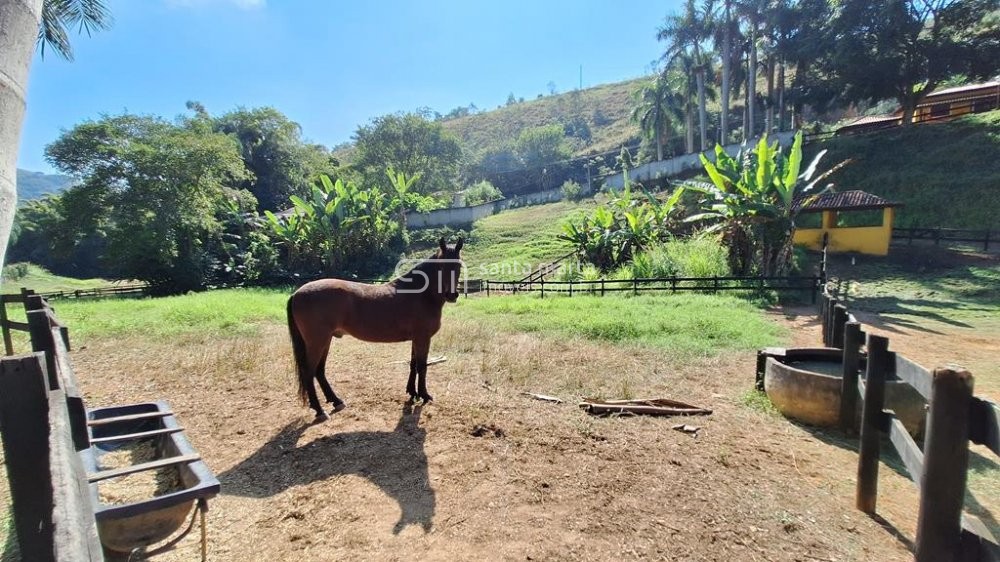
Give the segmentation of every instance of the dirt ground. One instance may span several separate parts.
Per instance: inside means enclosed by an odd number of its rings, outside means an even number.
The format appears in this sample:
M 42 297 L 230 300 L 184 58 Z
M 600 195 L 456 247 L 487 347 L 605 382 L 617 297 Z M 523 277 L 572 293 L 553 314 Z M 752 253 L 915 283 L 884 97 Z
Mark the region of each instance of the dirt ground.
M 661 351 L 604 347 L 585 341 L 549 342 L 527 335 L 501 335 L 462 321 L 448 323 L 435 339 L 431 353 L 448 355 L 447 362 L 429 367 L 429 387 L 437 401 L 420 409 L 404 405 L 407 345 L 370 345 L 345 338 L 336 342 L 329 369 L 349 408 L 322 424 L 310 425 L 311 413 L 295 402 L 287 335 L 278 326 L 253 339 L 166 342 L 154 348 L 119 341 L 96 344 L 75 352 L 73 359 L 89 405 L 98 406 L 161 398 L 170 402 L 199 452 L 222 482 L 222 494 L 209 503 L 210 558 L 214 560 L 567 560 L 607 558 L 667 560 L 772 560 L 789 561 L 908 560 L 916 519 L 916 493 L 907 478 L 883 465 L 878 519 L 853 509 L 856 457 L 851 440 L 835 433 L 825 434 L 747 407 L 742 400 L 753 380 L 753 351 L 681 364 Z M 688 418 L 593 418 L 576 408 L 583 388 L 606 396 L 669 397 L 714 409 L 711 416 Z M 773 313 L 773 320 L 793 326 L 794 339 L 813 346 L 818 339 L 814 317 Z M 194 534 L 158 560 L 197 560 L 198 544 Z M 561 396 L 565 404 L 542 403 L 519 394 L 526 390 Z M 696 437 L 670 429 L 679 422 L 701 427 Z

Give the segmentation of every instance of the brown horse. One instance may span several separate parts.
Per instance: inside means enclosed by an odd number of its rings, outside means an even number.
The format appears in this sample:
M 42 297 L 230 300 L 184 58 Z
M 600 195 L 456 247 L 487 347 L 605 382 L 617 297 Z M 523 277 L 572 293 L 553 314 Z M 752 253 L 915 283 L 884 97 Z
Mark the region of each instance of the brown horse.
M 332 338 L 347 335 L 369 342 L 393 342 L 412 341 L 410 372 L 406 390 L 413 402 L 419 397 L 426 403 L 433 400 L 426 388 L 427 359 L 431 338 L 440 328 L 444 302 L 455 302 L 458 297 L 458 279 L 462 266 L 460 256 L 463 240 L 450 248 L 441 237 L 436 255 L 418 263 L 411 271 L 385 284 L 373 285 L 335 279 L 324 279 L 304 284 L 289 298 L 287 306 L 288 323 L 299 380 L 299 397 L 316 412 L 316 422 L 328 419 L 319 402 L 313 380 L 318 382 L 328 403 L 333 405 L 333 413 L 342 410 L 346 405 L 334 392 L 325 375 L 325 365 Z

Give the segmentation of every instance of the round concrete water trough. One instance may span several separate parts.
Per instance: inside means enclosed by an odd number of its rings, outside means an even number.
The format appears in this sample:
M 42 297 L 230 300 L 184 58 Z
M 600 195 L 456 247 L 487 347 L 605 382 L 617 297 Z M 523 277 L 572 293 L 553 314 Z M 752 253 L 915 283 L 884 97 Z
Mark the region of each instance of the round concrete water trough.
M 838 426 L 839 422 L 843 364 L 842 359 L 842 350 L 834 348 L 793 348 L 784 350 L 784 355 L 767 357 L 764 380 L 765 391 L 774 406 L 787 417 L 812 425 L 821 426 Z M 913 388 L 891 375 L 887 377 L 885 393 L 886 409 L 893 410 L 914 438 L 922 434 L 925 416 L 925 400 Z M 859 426 L 862 402 L 859 396 L 855 427 Z M 864 378 L 864 358 L 862 358 L 860 378 Z

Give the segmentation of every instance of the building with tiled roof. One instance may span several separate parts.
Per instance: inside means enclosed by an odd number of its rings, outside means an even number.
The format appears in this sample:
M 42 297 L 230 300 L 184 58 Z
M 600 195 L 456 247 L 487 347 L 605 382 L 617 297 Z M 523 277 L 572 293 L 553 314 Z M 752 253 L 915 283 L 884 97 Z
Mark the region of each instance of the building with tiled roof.
M 869 193 L 857 190 L 829 192 L 816 196 L 798 198 L 793 204 L 796 228 L 793 240 L 795 244 L 818 250 L 822 249 L 825 238 L 829 252 L 854 252 L 876 255 L 888 255 L 895 210 L 900 204 Z
M 1000 109 L 1000 80 L 983 83 L 961 86 L 935 91 L 927 95 L 915 108 L 913 122 L 918 123 L 945 120 L 971 113 L 977 113 Z M 849 134 L 873 131 L 898 126 L 902 123 L 902 111 L 898 110 L 892 114 L 861 117 L 837 129 L 836 134 Z

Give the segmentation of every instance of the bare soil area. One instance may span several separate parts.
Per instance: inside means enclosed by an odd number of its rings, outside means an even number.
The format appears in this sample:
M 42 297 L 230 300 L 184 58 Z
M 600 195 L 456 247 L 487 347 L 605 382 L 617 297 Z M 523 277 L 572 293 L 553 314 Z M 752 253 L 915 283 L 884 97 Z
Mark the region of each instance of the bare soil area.
M 73 359 L 89 405 L 99 406 L 165 398 L 171 403 L 199 452 L 221 480 L 223 493 L 211 502 L 208 517 L 211 560 L 566 560 L 589 559 L 841 561 L 909 560 L 917 497 L 907 477 L 883 466 L 881 517 L 873 520 L 852 507 L 856 458 L 851 440 L 834 433 L 821 433 L 743 404 L 753 381 L 753 351 L 680 363 L 663 351 L 495 333 L 471 322 L 448 322 L 433 342 L 432 353 L 447 355 L 448 361 L 429 368 L 429 387 L 437 402 L 421 408 L 403 404 L 408 345 L 371 345 L 346 338 L 334 343 L 328 370 L 349 407 L 322 424 L 310 425 L 311 412 L 295 401 L 289 343 L 282 327 L 269 327 L 261 337 L 223 340 L 186 339 L 150 346 L 148 341 L 104 341 L 75 352 Z M 576 408 L 575 400 L 587 394 L 608 398 L 667 397 L 714 409 L 711 416 L 683 418 L 591 417 Z M 196 532 L 159 560 L 197 560 Z M 772 320 L 798 326 L 795 338 L 813 338 L 808 319 L 774 314 Z M 520 395 L 523 390 L 561 396 L 567 403 L 554 405 Z M 696 437 L 670 428 L 680 422 L 701 427 Z

